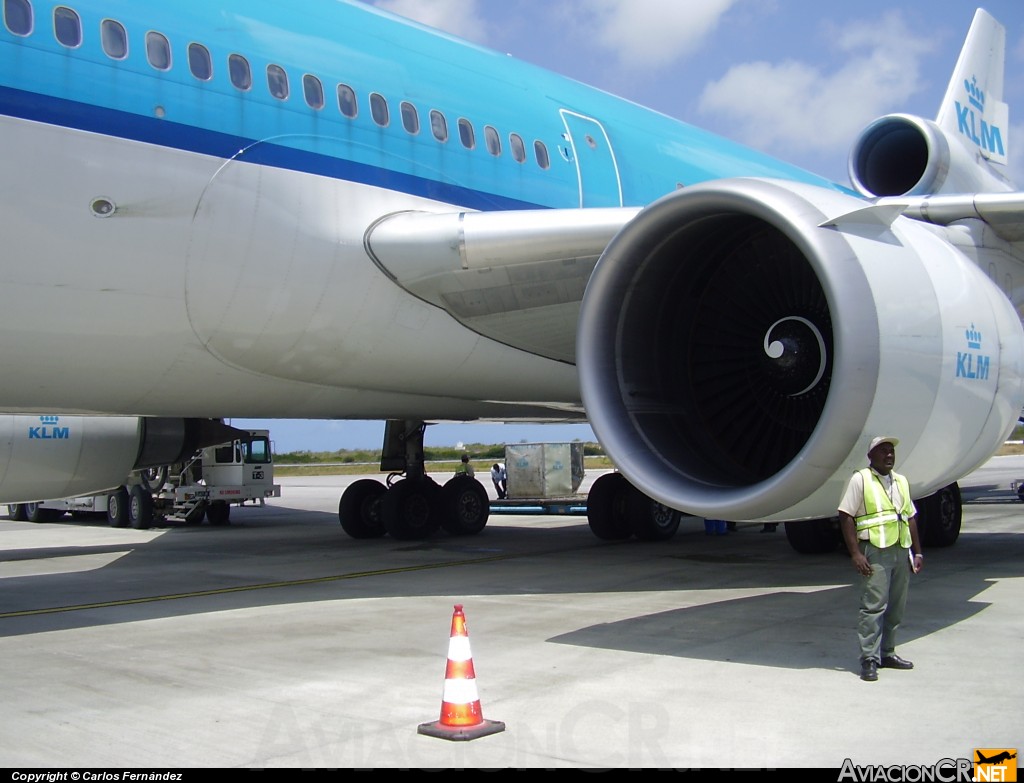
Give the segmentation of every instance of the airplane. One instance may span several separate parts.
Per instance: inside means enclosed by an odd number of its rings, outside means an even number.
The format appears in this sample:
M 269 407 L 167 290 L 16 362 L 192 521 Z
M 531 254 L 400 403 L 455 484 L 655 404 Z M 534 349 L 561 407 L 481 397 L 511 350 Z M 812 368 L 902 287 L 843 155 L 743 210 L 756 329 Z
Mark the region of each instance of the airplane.
M 998 764 L 1004 761 L 1015 759 L 1017 755 L 1016 753 L 1011 753 L 1008 751 L 1002 751 L 990 758 L 985 757 L 980 751 L 975 750 L 977 758 L 976 763 L 981 764 Z
M 977 10 L 936 119 L 894 113 L 872 122 L 853 144 L 847 187 L 588 86 L 358 2 L 74 0 L 62 5 L 4 0 L 0 42 L 0 160 L 4 172 L 0 408 L 8 416 L 0 465 L 0 502 L 31 502 L 67 489 L 68 471 L 97 490 L 138 463 L 152 433 L 180 432 L 232 417 L 387 420 L 381 465 L 389 480 L 360 479 L 339 499 L 339 522 L 353 538 L 476 534 L 487 524 L 487 494 L 475 479 L 435 483 L 424 468 L 423 433 L 431 421 L 587 421 L 618 470 L 596 481 L 587 500 L 589 528 L 601 539 L 670 540 L 683 513 L 719 519 L 781 521 L 798 552 L 826 551 L 839 541 L 831 520 L 844 484 L 877 433 L 898 433 L 900 469 L 912 483 L 926 545 L 951 545 L 959 534 L 962 509 L 957 481 L 988 459 L 1011 432 L 1024 403 L 1022 195 L 1007 178 L 1009 111 L 1003 100 L 1005 30 L 987 11 Z M 67 439 L 31 438 L 31 427 L 73 416 Z M 53 477 L 48 488 L 11 466 L 21 461 Z M 106 417 L 128 417 L 121 435 L 109 434 Z

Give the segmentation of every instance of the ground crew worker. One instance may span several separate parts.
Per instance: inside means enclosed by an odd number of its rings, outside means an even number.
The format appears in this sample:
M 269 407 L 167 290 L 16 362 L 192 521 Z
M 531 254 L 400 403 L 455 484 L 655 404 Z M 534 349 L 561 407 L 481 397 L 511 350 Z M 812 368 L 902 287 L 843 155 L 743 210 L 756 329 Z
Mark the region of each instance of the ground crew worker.
M 894 471 L 896 438 L 881 435 L 873 439 L 868 448 L 869 467 L 855 472 L 849 481 L 838 508 L 843 538 L 855 568 L 862 577 L 858 629 L 862 681 L 876 681 L 878 668 L 912 669 L 912 663 L 896 655 L 896 632 L 903 618 L 911 569 L 916 573 L 924 564 L 916 520 L 916 509 L 911 498 L 908 480 Z

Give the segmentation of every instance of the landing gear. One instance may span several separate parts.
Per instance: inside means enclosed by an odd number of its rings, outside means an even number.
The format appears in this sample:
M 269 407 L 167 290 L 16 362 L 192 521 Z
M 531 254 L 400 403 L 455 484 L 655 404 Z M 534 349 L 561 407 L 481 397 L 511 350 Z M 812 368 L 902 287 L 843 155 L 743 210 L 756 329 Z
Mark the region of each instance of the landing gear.
M 812 519 L 810 520 L 791 521 L 785 523 L 785 530 L 787 539 L 794 550 L 802 554 L 820 554 L 837 551 L 842 541 L 838 519 Z
M 652 499 L 633 486 L 625 477 L 618 473 L 610 473 L 598 478 L 590 489 L 587 501 L 588 521 L 593 534 L 603 540 L 625 540 L 635 535 L 638 539 L 650 541 L 663 541 L 671 539 L 677 532 L 681 519 L 681 513 Z
M 450 535 L 473 535 L 483 530 L 489 518 L 489 499 L 483 486 L 474 478 L 464 475 L 458 475 L 446 482 L 441 493 L 441 525 Z
M 344 531 L 353 538 L 360 539 L 382 537 L 387 532 L 381 519 L 380 502 L 387 489 L 382 482 L 371 479 L 361 479 L 350 485 L 343 494 L 339 503 L 339 518 Z
M 129 493 L 128 502 L 128 520 L 131 526 L 136 529 L 149 529 L 152 525 L 154 517 L 152 496 L 147 488 L 142 485 L 133 485 Z M 109 500 L 108 502 L 108 513 L 109 511 Z
M 962 500 L 958 484 L 954 483 L 941 489 L 933 495 L 914 502 L 918 512 L 917 523 L 924 547 L 944 547 L 953 545 L 959 536 L 962 519 Z
M 428 538 L 442 528 L 451 535 L 472 535 L 483 531 L 489 516 L 489 500 L 483 485 L 473 477 L 458 476 L 450 480 L 442 487 L 426 474 L 423 448 L 424 422 L 416 420 L 389 420 L 386 425 L 380 470 L 391 472 L 387 485 L 372 479 L 360 479 L 346 489 L 339 502 L 339 519 L 343 529 L 349 536 L 359 539 L 382 537 L 386 534 L 398 540 L 420 540 Z
M 129 520 L 128 507 L 129 502 L 128 491 L 126 487 L 122 486 L 109 495 L 107 499 L 107 518 L 110 526 L 119 528 L 127 526 Z

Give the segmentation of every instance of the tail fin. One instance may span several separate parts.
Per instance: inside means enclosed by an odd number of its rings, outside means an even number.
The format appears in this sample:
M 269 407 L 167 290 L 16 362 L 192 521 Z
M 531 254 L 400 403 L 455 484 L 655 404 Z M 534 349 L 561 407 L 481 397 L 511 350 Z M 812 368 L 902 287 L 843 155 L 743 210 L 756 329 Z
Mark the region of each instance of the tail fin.
M 971 150 L 977 149 L 987 161 L 1005 166 L 1008 162 L 1008 105 L 1003 102 L 1005 70 L 1005 28 L 985 10 L 979 8 L 976 12 L 955 69 L 939 110 L 936 121 L 949 138 L 958 138 Z

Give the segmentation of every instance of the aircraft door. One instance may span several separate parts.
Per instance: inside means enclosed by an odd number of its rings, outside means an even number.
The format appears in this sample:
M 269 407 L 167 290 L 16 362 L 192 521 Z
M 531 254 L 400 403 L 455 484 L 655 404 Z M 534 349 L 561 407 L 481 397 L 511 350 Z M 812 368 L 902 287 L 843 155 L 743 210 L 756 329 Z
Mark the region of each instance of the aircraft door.
M 622 205 L 622 192 L 617 162 L 608 137 L 601 123 L 594 119 L 562 108 L 560 112 L 567 132 L 566 136 L 568 144 L 562 150 L 563 155 L 575 162 L 577 168 L 581 207 L 605 207 Z

